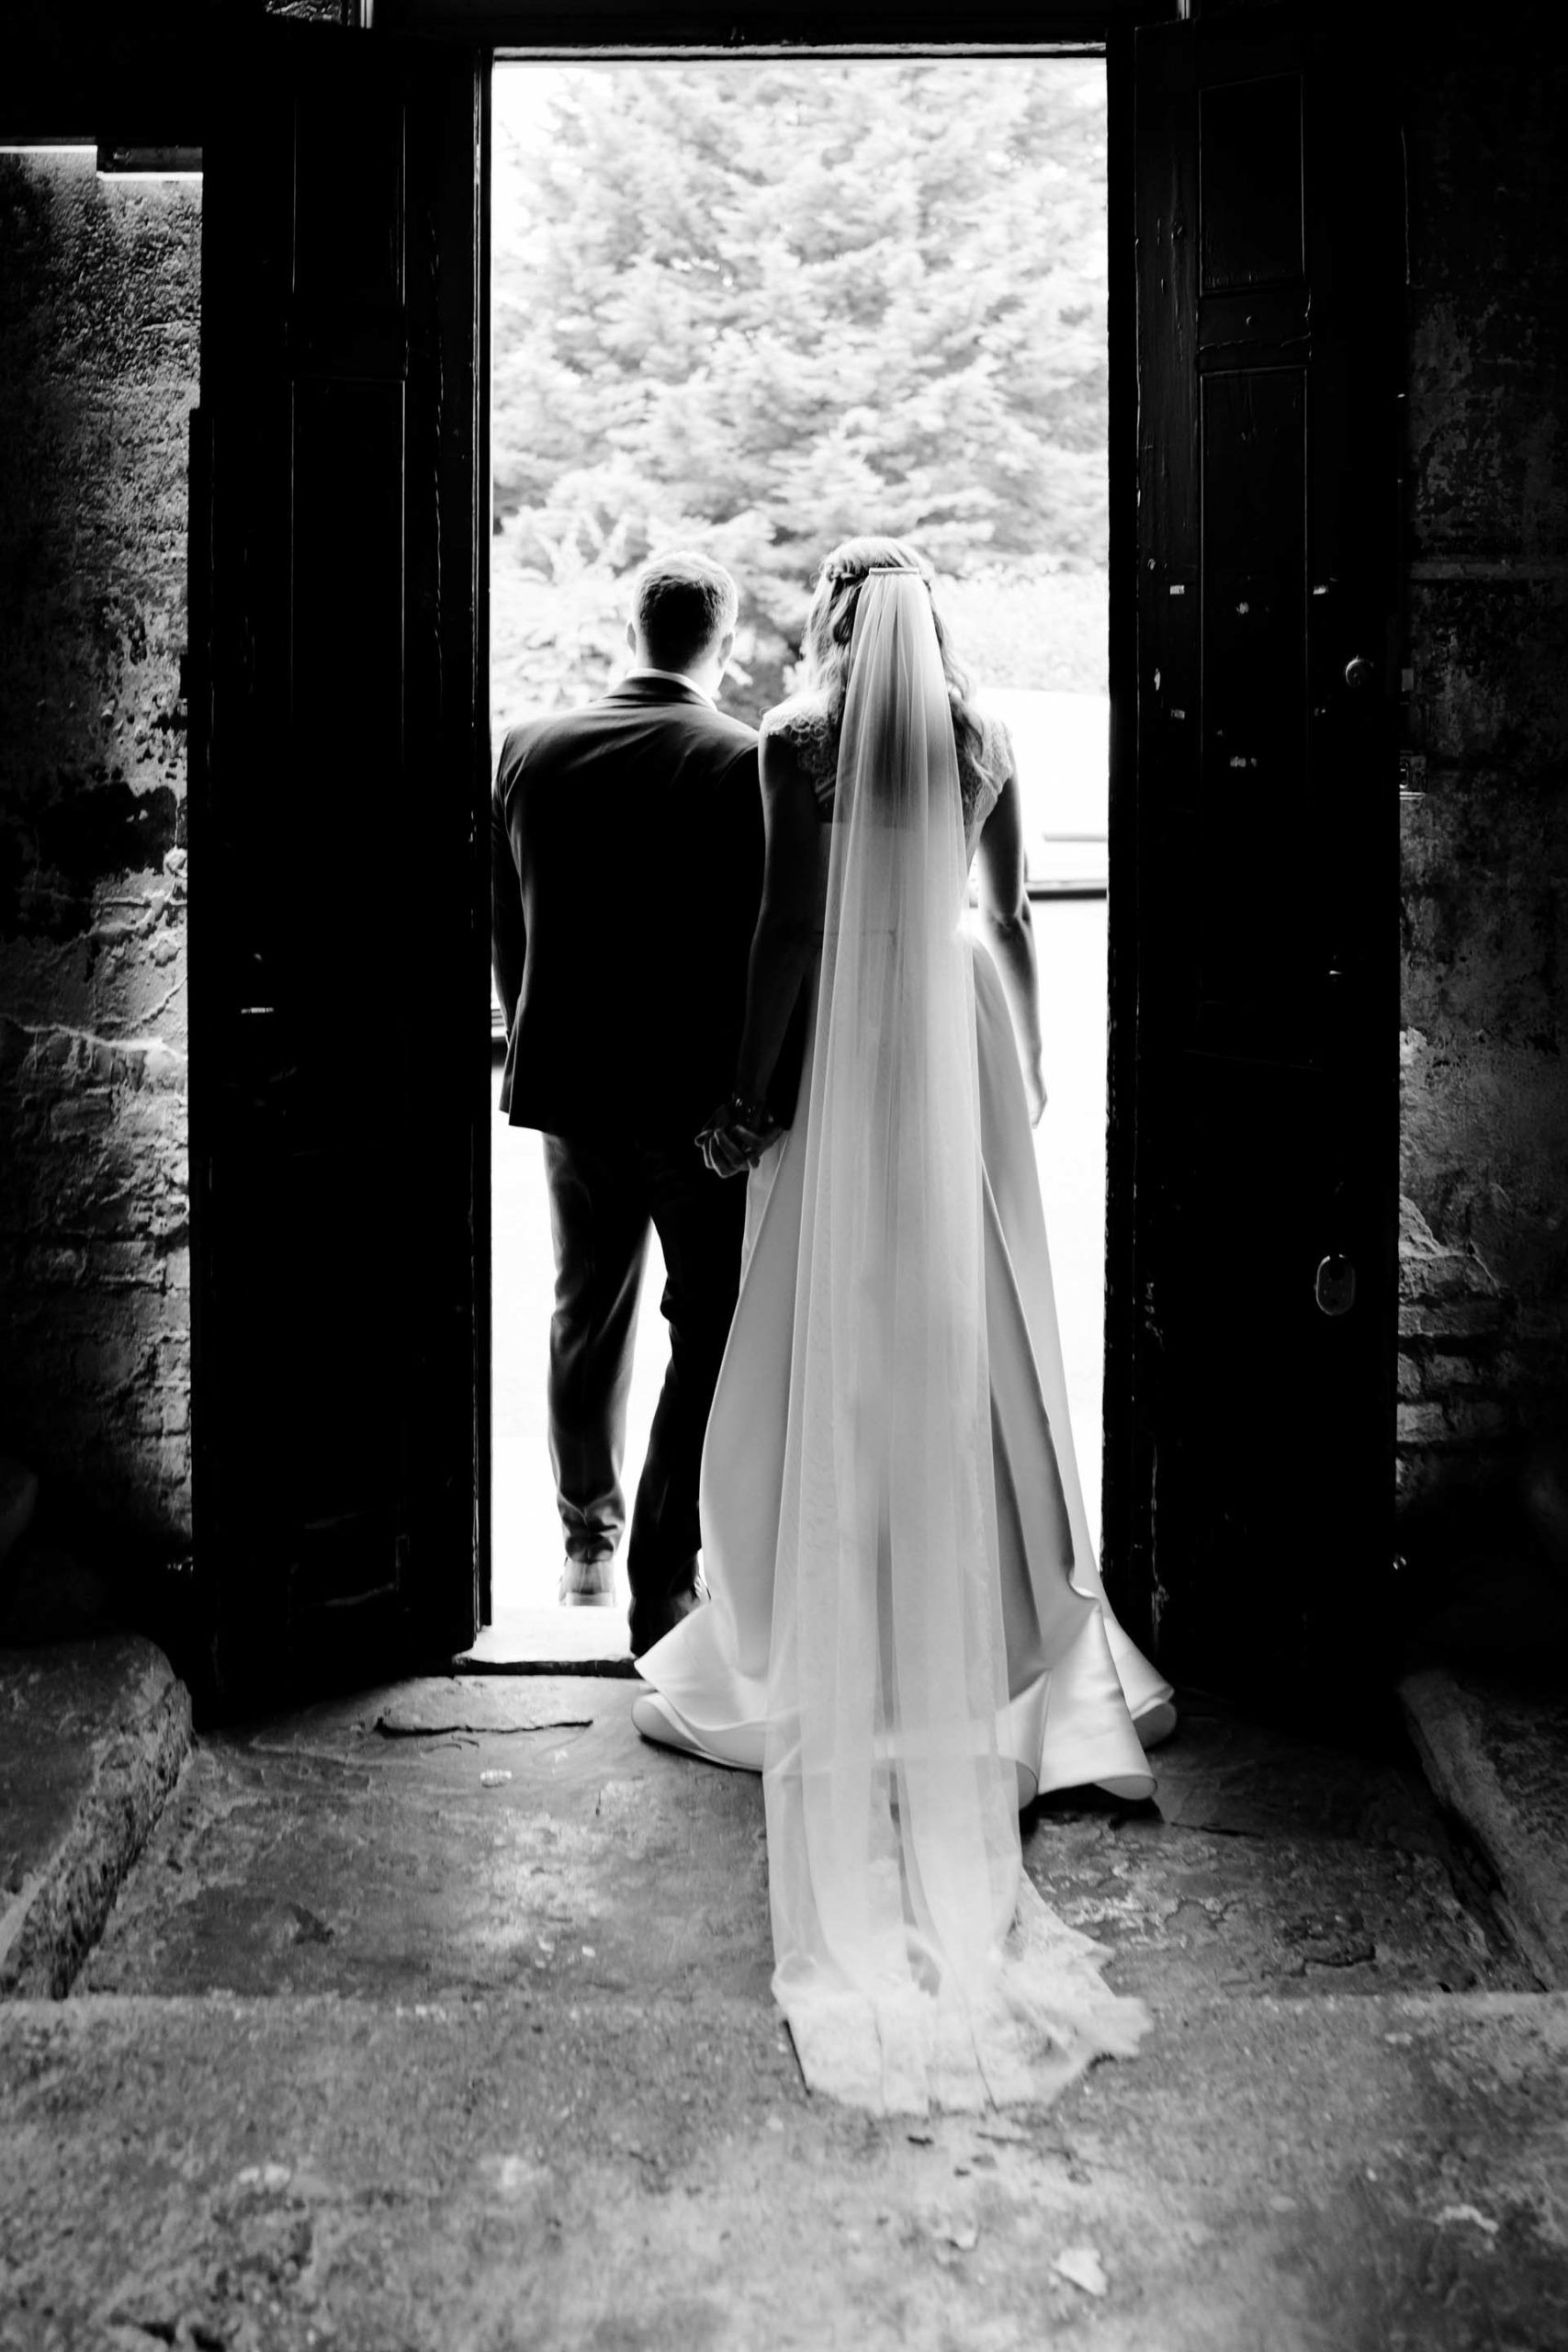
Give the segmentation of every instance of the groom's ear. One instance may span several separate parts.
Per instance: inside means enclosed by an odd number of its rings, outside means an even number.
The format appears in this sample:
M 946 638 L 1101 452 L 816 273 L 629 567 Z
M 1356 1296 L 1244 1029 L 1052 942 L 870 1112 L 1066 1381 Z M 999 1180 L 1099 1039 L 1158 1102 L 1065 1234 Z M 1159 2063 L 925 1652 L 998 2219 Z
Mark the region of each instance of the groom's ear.
M 728 666 L 736 640 L 736 629 L 730 628 L 721 639 L 717 651 L 717 655 L 721 674 Z
M 635 622 L 628 620 L 626 627 L 625 639 L 628 650 L 635 654 L 637 648 L 637 631 Z

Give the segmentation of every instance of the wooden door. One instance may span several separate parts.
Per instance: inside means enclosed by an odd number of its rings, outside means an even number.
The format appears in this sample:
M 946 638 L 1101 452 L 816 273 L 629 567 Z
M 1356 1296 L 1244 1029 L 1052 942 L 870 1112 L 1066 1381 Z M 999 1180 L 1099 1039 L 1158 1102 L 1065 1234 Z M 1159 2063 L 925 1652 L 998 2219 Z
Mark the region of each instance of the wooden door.
M 202 382 L 193 473 L 193 628 L 197 670 L 191 810 L 192 1190 L 196 1266 L 196 1562 L 221 1694 L 231 1701 L 290 1671 L 367 1669 L 392 1644 L 423 1652 L 465 1646 L 475 1632 L 488 1375 L 475 1379 L 486 1271 L 489 1065 L 480 596 L 479 154 L 483 69 L 469 52 L 271 22 L 252 29 L 219 72 L 204 155 Z
M 1119 1599 L 1170 1673 L 1254 1700 L 1333 1690 L 1377 1670 L 1377 1628 L 1392 1557 L 1397 1113 L 1397 792 L 1389 722 L 1390 607 L 1397 492 L 1393 364 L 1400 289 L 1387 164 L 1392 130 L 1361 57 L 1314 45 L 1297 17 L 1269 9 L 1148 28 L 1137 34 L 1134 77 L 1138 443 L 1137 780 L 1123 925 L 1136 921 L 1134 1018 L 1122 1047 L 1111 1166 L 1122 1173 L 1132 1272 L 1110 1358 L 1125 1385 L 1109 1395 L 1111 1479 L 1123 1478 Z

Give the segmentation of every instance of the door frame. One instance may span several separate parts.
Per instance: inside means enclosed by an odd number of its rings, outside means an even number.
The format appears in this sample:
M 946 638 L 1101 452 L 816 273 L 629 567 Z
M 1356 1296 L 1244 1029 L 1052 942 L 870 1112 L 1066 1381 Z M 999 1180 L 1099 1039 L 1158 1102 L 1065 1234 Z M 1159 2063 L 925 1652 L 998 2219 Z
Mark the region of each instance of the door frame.
M 1116 878 L 1108 904 L 1108 1085 L 1101 1566 L 1113 1604 L 1137 1636 L 1148 1625 L 1149 1598 L 1132 1588 L 1135 1504 L 1131 1377 L 1135 1348 L 1134 1213 L 1136 1024 L 1139 973 L 1135 846 L 1137 792 L 1137 423 L 1134 140 L 1134 40 L 1139 26 L 1189 17 L 1193 0 L 982 0 L 960 41 L 951 38 L 951 16 L 924 0 L 906 9 L 859 0 L 818 17 L 775 6 L 685 0 L 673 9 L 626 0 L 534 12 L 488 0 L 379 0 L 376 28 L 460 40 L 486 51 L 489 62 L 607 62 L 895 58 L 1006 62 L 1010 57 L 1102 56 L 1107 75 L 1109 866 Z M 476 1268 L 483 1354 L 476 1364 L 476 1447 L 480 1483 L 480 1608 L 487 1623 L 491 1613 L 490 1434 L 491 1249 L 488 1170 L 475 1170 Z M 480 326 L 481 426 L 489 450 L 491 417 L 491 75 L 487 69 L 482 164 L 483 246 Z M 490 651 L 489 556 L 481 566 L 480 640 L 487 688 Z

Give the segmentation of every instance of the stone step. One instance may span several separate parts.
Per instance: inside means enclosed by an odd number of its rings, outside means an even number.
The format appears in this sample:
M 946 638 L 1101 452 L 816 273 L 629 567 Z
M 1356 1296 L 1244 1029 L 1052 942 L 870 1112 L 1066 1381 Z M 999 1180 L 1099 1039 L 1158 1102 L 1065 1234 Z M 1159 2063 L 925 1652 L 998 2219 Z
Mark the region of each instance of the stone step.
M 146 1843 L 193 1744 L 189 1695 L 161 1650 L 142 1636 L 127 1634 L 28 1649 L 0 1649 L 0 1998 L 63 1996 L 102 1932 L 118 1894 Z
M 159 2343 L 344 2352 L 537 2346 L 559 2352 L 712 2347 L 714 2352 L 943 2352 L 1071 2345 L 1085 2352 L 1368 2352 L 1399 2344 L 1432 2352 L 1560 2346 L 1568 2298 L 1563 2118 L 1568 2112 L 1568 1996 L 1483 1995 L 1210 2001 L 1161 2022 L 1134 2060 L 1104 2063 L 1048 2110 L 875 2120 L 807 2097 L 770 2005 L 693 1984 L 652 1998 L 522 1988 L 483 1997 L 81 1997 L 0 2009 L 0 2209 L 6 2224 L 0 2343 L 139 2347 Z
M 1399 1694 L 1413 1739 L 1436 1792 L 1476 1842 L 1496 1877 L 1507 1923 L 1542 1984 L 1568 1987 L 1568 1693 L 1471 1670 L 1432 1666 L 1404 1678 Z

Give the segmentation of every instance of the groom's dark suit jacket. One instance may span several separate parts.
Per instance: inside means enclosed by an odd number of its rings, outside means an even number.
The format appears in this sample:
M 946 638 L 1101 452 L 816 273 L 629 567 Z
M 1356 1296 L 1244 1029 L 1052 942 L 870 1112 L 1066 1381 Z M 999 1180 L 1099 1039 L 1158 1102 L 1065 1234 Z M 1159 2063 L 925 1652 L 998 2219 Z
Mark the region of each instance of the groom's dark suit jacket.
M 588 707 L 513 727 L 503 742 L 492 798 L 492 962 L 509 1033 L 500 1105 L 513 1123 L 567 1136 L 679 1125 L 693 1131 L 732 1086 L 744 1008 L 747 959 L 761 895 L 763 842 L 756 733 L 672 677 L 630 677 Z

